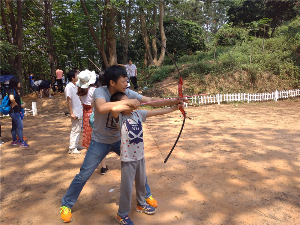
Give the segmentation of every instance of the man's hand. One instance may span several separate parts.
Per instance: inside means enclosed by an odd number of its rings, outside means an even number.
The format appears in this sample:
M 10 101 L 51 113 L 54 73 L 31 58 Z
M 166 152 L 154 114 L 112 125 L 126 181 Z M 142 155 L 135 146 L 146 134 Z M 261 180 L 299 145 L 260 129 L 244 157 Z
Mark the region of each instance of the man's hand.
M 183 98 L 179 98 L 177 99 L 173 99 L 174 105 L 177 105 L 183 103 L 188 103 L 189 101 L 189 100 L 185 98 L 181 99 Z
M 77 116 L 75 114 L 71 113 L 70 115 L 72 119 L 77 119 Z
M 127 99 L 129 100 L 125 100 L 127 101 L 127 105 L 134 110 L 138 109 L 139 105 L 140 107 L 140 102 L 136 99 Z

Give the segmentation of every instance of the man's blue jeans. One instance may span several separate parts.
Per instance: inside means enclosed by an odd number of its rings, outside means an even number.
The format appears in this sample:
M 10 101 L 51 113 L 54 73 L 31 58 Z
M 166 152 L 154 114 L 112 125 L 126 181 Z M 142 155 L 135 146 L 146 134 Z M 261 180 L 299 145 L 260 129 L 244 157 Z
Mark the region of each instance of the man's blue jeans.
M 80 171 L 75 177 L 69 187 L 66 194 L 62 197 L 62 206 L 66 206 L 71 209 L 76 202 L 85 184 L 90 177 L 103 159 L 111 150 L 120 156 L 120 141 L 112 144 L 105 144 L 97 142 L 92 140 L 90 144 L 83 163 L 80 169 Z M 152 195 L 151 194 L 150 188 L 146 179 L 146 198 Z
M 14 112 L 9 114 L 12 119 L 12 127 L 11 131 L 12 137 L 14 142 L 17 141 L 17 134 L 20 141 L 21 143 L 23 140 L 23 123 L 21 119 L 20 113 L 16 113 Z

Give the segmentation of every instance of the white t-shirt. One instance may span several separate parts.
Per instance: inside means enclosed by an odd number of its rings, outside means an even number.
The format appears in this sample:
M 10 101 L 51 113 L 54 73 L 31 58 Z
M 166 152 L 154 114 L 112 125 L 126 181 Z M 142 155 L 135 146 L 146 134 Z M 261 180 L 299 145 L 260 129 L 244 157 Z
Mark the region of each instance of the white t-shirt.
M 120 158 L 122 162 L 127 162 L 140 160 L 144 158 L 144 144 L 143 135 L 142 122 L 146 122 L 147 111 L 143 110 L 138 110 L 131 113 L 131 116 L 127 116 L 121 113 L 119 115 L 119 123 L 116 124 L 121 132 Z
M 79 96 L 77 94 L 77 90 L 78 92 L 76 85 L 75 85 L 71 82 L 70 82 L 66 85 L 64 93 L 65 91 L 66 99 L 68 96 L 71 100 L 71 104 L 73 112 L 78 118 L 79 119 L 81 119 L 83 115 L 83 109 Z
M 137 70 L 137 67 L 133 64 L 129 65 L 131 64 L 126 64 L 125 67 L 129 78 L 130 77 L 135 77 L 135 70 Z
M 96 88 L 94 87 L 89 87 L 87 95 L 84 96 L 80 96 L 80 97 L 82 104 L 87 105 L 91 105 L 91 104 L 93 100 L 93 95 Z

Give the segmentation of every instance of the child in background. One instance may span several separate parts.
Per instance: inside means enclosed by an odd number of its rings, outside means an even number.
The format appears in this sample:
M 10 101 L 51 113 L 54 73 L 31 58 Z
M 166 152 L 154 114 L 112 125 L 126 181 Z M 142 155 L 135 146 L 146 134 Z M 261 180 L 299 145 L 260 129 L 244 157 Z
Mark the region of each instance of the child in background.
M 119 104 L 112 109 L 112 115 L 121 133 L 121 144 L 120 148 L 121 168 L 121 182 L 120 193 L 119 208 L 117 216 L 117 220 L 120 224 L 133 225 L 133 223 L 128 216 L 131 206 L 131 196 L 133 188 L 133 182 L 135 181 L 136 190 L 137 206 L 136 211 L 150 215 L 155 213 L 155 208 L 147 204 L 145 200 L 146 194 L 146 190 L 145 186 L 146 180 L 146 175 L 144 153 L 143 131 L 142 126 L 142 122 L 145 122 L 146 117 L 161 115 L 172 112 L 179 109 L 183 104 L 179 104 L 172 107 L 149 111 L 143 110 L 135 110 L 138 108 L 133 108 L 123 104 Z M 130 99 L 122 92 L 116 92 L 111 97 L 111 102 L 121 101 Z
M 82 107 L 81 102 L 78 95 L 77 94 L 77 88 L 76 83 L 78 80 L 77 76 L 78 72 L 74 70 L 72 70 L 67 73 L 67 77 L 69 81 L 69 82 L 65 89 L 65 93 L 67 102 L 68 109 L 70 113 L 71 118 L 72 126 L 70 137 L 69 152 L 69 154 L 81 154 L 80 150 L 84 149 L 82 147 L 78 145 L 82 123 L 82 117 L 83 111 Z

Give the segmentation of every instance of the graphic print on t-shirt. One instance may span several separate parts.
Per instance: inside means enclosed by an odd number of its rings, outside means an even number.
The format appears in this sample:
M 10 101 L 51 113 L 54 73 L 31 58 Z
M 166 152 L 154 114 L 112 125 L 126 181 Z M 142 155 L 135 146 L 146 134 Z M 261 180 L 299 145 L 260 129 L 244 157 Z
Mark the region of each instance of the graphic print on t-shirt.
M 114 119 L 111 113 L 108 113 L 108 116 L 106 121 L 106 125 L 105 129 L 107 129 L 117 131 L 118 129 L 116 123 L 115 124 Z
M 143 142 L 143 134 L 142 125 L 139 119 L 137 124 L 134 120 L 129 119 L 125 121 L 129 138 L 129 144 L 133 144 L 131 143 L 137 144 L 141 142 Z

